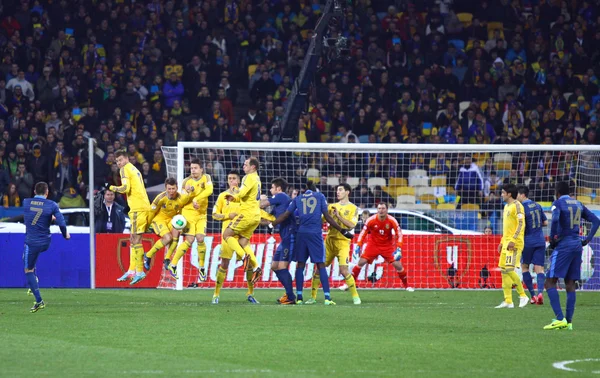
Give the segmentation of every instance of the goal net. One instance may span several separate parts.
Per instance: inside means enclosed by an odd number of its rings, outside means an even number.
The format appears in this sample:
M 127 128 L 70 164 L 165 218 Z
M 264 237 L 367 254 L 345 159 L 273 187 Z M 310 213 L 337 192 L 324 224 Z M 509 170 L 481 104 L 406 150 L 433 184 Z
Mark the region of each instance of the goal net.
M 500 195 L 502 186 L 511 183 L 528 187 L 530 198 L 540 203 L 549 218 L 556 182 L 568 180 L 573 195 L 593 210 L 600 209 L 600 150 L 595 146 L 506 145 L 411 145 L 369 144 L 241 143 L 179 142 L 178 147 L 163 147 L 168 176 L 177 178 L 180 184 L 189 174 L 189 161 L 197 157 L 203 162 L 205 173 L 210 174 L 214 184 L 214 193 L 210 198 L 208 213 L 207 251 L 205 259 L 207 282 L 198 283 L 198 261 L 195 243 L 180 264 L 180 278 L 177 283 L 164 273 L 159 287 L 170 288 L 198 287 L 213 288 L 220 260 L 221 224 L 211 219 L 212 207 L 219 193 L 227 189 L 227 173 L 235 169 L 243 175 L 242 165 L 249 156 L 259 158 L 263 194 L 270 196 L 271 179 L 282 177 L 289 183 L 288 194 L 293 197 L 307 180 L 314 182 L 330 203 L 336 202 L 336 186 L 346 182 L 353 188 L 349 199 L 360 208 L 360 218 L 355 230 L 357 235 L 365 219 L 376 211 L 377 203 L 389 202 L 389 213 L 397 219 L 403 231 L 403 264 L 408 271 L 409 284 L 416 288 L 501 288 L 497 248 L 501 238 L 503 202 Z M 276 288 L 280 285 L 270 267 L 279 239 L 277 235 L 270 235 L 268 227 L 259 227 L 250 242 L 264 273 L 256 288 Z M 392 267 L 380 258 L 362 269 L 358 281 L 359 288 L 402 288 L 402 282 Z M 594 258 L 600 249 L 599 239 L 595 238 L 583 251 L 582 284 L 583 289 L 600 289 L 600 259 Z M 246 284 L 241 261 L 232 261 L 224 287 L 243 288 Z M 344 284 L 335 260 L 329 271 L 333 287 Z M 314 267 L 308 263 L 306 274 L 308 286 Z M 357 256 L 353 256 L 350 266 L 357 262 Z M 581 231 L 587 233 L 588 226 L 584 224 Z

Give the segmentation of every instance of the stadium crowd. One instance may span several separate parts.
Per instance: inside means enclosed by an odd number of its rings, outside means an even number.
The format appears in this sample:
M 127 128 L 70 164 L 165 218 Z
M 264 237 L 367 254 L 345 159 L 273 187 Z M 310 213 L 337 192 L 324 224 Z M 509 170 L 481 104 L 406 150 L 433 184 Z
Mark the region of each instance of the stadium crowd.
M 55 200 L 78 201 L 86 196 L 87 137 L 96 138 L 95 179 L 98 184 L 120 185 L 114 151 L 126 147 L 148 187 L 164 182 L 166 171 L 161 146 L 174 146 L 179 141 L 278 141 L 281 128 L 279 124 L 323 5 L 318 0 L 90 1 L 42 0 L 3 0 L 0 6 L 0 185 L 4 206 L 18 206 L 31 194 L 35 182 L 48 181 Z M 344 19 L 330 29 L 330 38 L 346 37 L 350 46 L 347 54 L 323 57 L 308 111 L 298 120 L 299 142 L 382 143 L 517 144 L 596 144 L 600 143 L 599 116 L 600 9 L 598 0 L 419 0 L 374 1 L 356 0 L 344 10 Z M 366 206 L 395 199 L 378 186 L 372 190 L 364 185 L 366 177 L 407 177 L 409 169 L 424 169 L 430 176 L 448 174 L 448 185 L 464 192 L 466 201 L 483 205 L 484 199 L 498 201 L 497 188 L 504 182 L 524 183 L 530 177 L 535 201 L 551 196 L 552 183 L 571 176 L 576 154 L 535 157 L 517 153 L 505 178 L 497 172 L 490 157 L 412 155 L 395 161 L 369 156 L 367 162 L 348 164 L 353 155 L 302 158 L 290 168 L 290 182 L 300 181 L 311 167 L 320 170 L 322 190 L 334 196 L 326 177 L 352 175 L 340 167 L 367 167 L 360 172 L 359 203 Z M 226 187 L 226 173 L 232 166 L 220 153 L 210 153 L 206 168 L 221 189 Z

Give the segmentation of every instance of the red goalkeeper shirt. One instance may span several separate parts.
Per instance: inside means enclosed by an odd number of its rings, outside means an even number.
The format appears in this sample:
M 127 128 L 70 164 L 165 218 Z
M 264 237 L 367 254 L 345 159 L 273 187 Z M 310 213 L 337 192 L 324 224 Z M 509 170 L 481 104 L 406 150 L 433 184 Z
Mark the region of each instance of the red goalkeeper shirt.
M 388 214 L 384 220 L 380 220 L 377 214 L 376 214 L 368 218 L 358 238 L 357 243 L 361 247 L 366 241 L 368 234 L 369 236 L 369 245 L 376 245 L 377 247 L 388 248 L 392 248 L 401 247 L 402 243 L 402 231 L 396 219 Z

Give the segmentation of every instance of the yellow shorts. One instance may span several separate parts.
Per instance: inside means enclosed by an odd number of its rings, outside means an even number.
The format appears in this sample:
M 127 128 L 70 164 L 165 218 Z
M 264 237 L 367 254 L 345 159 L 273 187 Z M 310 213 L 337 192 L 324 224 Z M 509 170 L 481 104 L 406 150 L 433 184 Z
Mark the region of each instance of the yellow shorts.
M 148 211 L 129 211 L 129 215 L 131 223 L 131 234 L 141 234 L 145 233 L 148 227 Z
M 170 220 L 162 219 L 157 219 L 155 218 L 152 223 L 152 226 L 155 234 L 161 237 L 161 238 L 172 231 L 172 225 Z
M 188 219 L 187 222 L 187 226 L 183 230 L 183 235 L 190 235 L 194 236 L 199 234 L 206 235 L 207 229 L 207 216 L 202 216 L 204 217 Z
M 326 254 L 325 265 L 328 266 L 333 262 L 334 258 L 338 258 L 339 265 L 349 265 L 350 243 L 350 239 L 343 240 L 331 238 L 327 237 L 325 241 L 325 246 Z
M 514 250 L 510 251 L 505 248 L 507 247 L 503 245 L 498 264 L 498 268 L 509 271 L 513 271 L 518 264 L 520 264 L 523 248 L 518 248 Z
M 244 238 L 250 239 L 256 229 L 260 223 L 260 214 L 250 216 L 242 214 L 238 214 L 232 221 L 228 228 L 232 229 L 235 233 L 237 235 Z

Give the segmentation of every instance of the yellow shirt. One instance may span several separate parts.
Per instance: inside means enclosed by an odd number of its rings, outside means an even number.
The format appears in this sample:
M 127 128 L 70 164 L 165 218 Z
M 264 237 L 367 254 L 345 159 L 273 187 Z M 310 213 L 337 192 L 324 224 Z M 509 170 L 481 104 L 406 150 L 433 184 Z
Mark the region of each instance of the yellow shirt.
M 239 192 L 233 196 L 235 201 L 240 203 L 240 212 L 249 215 L 260 216 L 260 200 L 261 186 L 260 179 L 257 173 L 256 172 L 249 174 L 244 176 Z
M 228 190 L 219 194 L 217 200 L 213 209 L 212 216 L 214 220 L 223 221 L 222 230 L 223 232 L 232 221 L 229 217 L 229 214 L 234 213 L 240 213 L 240 202 L 233 202 L 226 199 L 227 196 L 235 194 L 236 190 L 232 191 Z
M 152 203 L 151 207 L 154 214 L 154 220 L 168 222 L 176 215 L 180 212 L 189 199 L 189 195 L 176 193 L 176 197 L 173 199 L 169 198 L 166 191 L 164 191 L 157 196 Z
M 525 223 L 524 210 L 523 206 L 520 202 L 515 200 L 512 203 L 505 206 L 503 214 L 503 229 L 502 244 L 514 242 L 516 248 L 521 250 L 524 246 L 524 239 Z
M 182 214 L 188 220 L 197 218 L 206 217 L 208 206 L 208 198 L 213 192 L 213 184 L 209 175 L 204 174 L 197 180 L 190 176 L 183 181 L 182 187 L 191 186 L 195 189 L 189 193 L 188 203 L 183 207 Z M 196 210 L 193 205 L 194 201 L 197 203 L 200 209 Z
M 150 211 L 150 204 L 141 173 L 139 171 L 133 164 L 127 163 L 120 171 L 122 185 L 115 188 L 115 191 L 127 195 L 127 202 L 131 212 L 146 211 Z
M 328 207 L 328 212 L 340 226 L 345 229 L 349 229 L 340 219 L 344 219 L 351 222 L 353 224 L 352 228 L 354 228 L 358 222 L 358 218 L 359 214 L 357 206 L 350 202 L 343 205 L 339 202 L 334 204 L 330 204 Z M 331 227 L 330 226 L 328 233 L 328 238 L 348 240 L 347 238 L 342 235 L 339 231 Z M 337 209 L 338 216 L 334 216 L 334 209 Z

